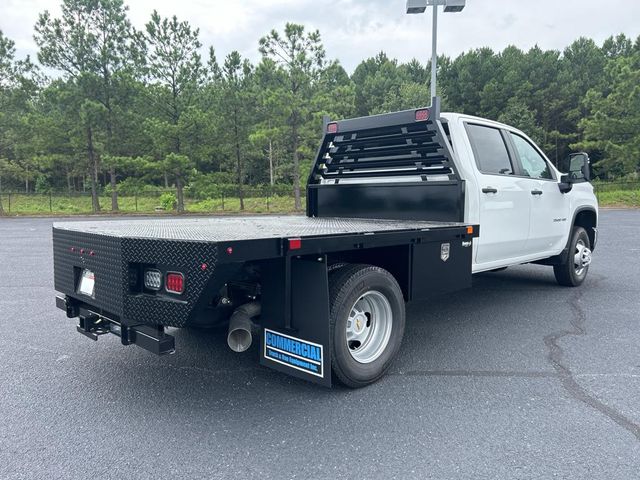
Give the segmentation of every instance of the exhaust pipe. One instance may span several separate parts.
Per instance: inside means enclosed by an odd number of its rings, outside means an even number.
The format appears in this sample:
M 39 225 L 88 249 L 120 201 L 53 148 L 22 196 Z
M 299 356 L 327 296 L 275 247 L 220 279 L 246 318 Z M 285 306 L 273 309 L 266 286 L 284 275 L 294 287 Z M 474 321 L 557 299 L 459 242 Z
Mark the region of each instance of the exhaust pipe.
M 252 340 L 252 331 L 255 330 L 255 325 L 251 319 L 259 315 L 261 311 L 261 306 L 259 302 L 249 302 L 238 307 L 233 313 L 230 319 L 227 340 L 228 345 L 234 352 L 244 352 L 251 346 Z

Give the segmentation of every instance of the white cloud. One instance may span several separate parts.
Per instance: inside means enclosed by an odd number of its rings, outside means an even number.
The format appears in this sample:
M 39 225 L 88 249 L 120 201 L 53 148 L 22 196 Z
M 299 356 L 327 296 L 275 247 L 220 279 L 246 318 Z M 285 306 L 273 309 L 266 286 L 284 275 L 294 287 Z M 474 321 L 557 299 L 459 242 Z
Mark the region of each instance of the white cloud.
M 154 8 L 164 16 L 176 15 L 200 29 L 204 50 L 213 45 L 220 59 L 234 48 L 255 61 L 259 59 L 258 39 L 273 28 L 281 29 L 287 21 L 304 23 L 308 28 L 320 29 L 329 58 L 338 58 L 350 72 L 361 60 L 384 50 L 390 56 L 405 62 L 414 57 L 426 60 L 430 54 L 431 15 L 404 15 L 405 0 L 334 0 L 330 2 L 314 0 L 183 0 L 179 2 L 163 0 L 129 0 L 130 19 L 137 28 L 142 28 Z M 454 56 L 469 49 L 487 46 L 499 51 L 511 43 L 525 50 L 537 44 L 542 48 L 562 49 L 579 36 L 590 36 L 600 43 L 609 36 L 623 32 L 635 39 L 640 33 L 640 2 L 624 0 L 609 0 L 605 3 L 594 0 L 540 0 L 536 1 L 468 0 L 466 9 L 459 14 L 439 14 L 439 52 Z M 40 12 L 48 8 L 55 15 L 59 14 L 59 2 L 43 0 L 3 0 L 0 4 L 0 29 L 15 42 L 20 56 L 28 54 L 35 56 L 37 49 L 32 37 L 34 25 Z

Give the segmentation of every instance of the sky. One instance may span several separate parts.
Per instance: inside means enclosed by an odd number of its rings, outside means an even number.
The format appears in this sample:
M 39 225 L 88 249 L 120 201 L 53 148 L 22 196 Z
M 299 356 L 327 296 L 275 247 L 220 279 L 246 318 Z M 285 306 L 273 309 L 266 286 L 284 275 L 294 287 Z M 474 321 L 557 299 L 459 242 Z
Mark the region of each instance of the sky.
M 303 23 L 308 29 L 319 29 L 329 59 L 337 59 L 351 73 L 361 60 L 374 56 L 381 50 L 402 62 L 417 58 L 425 63 L 431 54 L 431 14 L 405 15 L 405 0 L 152 0 L 124 0 L 129 7 L 129 16 L 134 26 L 142 29 L 154 8 L 163 16 L 177 15 L 180 20 L 186 20 L 199 29 L 204 56 L 210 45 L 214 47 L 219 60 L 234 49 L 253 61 L 259 61 L 258 40 L 272 29 L 281 29 L 286 22 Z M 467 0 L 467 7 L 460 13 L 438 14 L 438 53 L 454 57 L 467 50 L 487 46 L 499 51 L 512 44 L 526 50 L 536 45 L 544 49 L 562 49 L 580 36 L 591 37 L 600 45 L 607 37 L 623 32 L 635 40 L 640 34 L 640 1 L 636 0 Z M 48 10 L 55 16 L 60 15 L 59 0 L 0 0 L 0 30 L 16 43 L 18 59 L 30 54 L 35 59 L 38 50 L 32 37 L 34 25 L 40 12 Z

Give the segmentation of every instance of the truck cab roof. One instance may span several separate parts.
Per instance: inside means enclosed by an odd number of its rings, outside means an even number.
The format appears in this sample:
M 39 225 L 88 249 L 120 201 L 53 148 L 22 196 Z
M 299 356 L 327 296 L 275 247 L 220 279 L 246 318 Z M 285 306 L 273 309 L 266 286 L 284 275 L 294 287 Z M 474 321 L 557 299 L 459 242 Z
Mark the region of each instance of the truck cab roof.
M 461 113 L 453 112 L 442 112 L 440 116 L 442 120 L 443 119 L 449 122 L 455 121 L 459 119 L 467 120 L 493 126 L 497 128 L 501 128 L 517 132 L 526 136 L 526 134 L 518 129 L 509 125 L 496 121 L 476 116 Z

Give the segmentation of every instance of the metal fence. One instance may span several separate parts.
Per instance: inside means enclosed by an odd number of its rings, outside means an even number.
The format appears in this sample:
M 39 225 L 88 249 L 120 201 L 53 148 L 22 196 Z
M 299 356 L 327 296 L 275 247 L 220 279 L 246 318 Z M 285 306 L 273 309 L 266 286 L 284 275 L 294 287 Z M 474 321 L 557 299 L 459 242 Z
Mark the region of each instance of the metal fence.
M 185 211 L 193 213 L 238 212 L 272 213 L 289 212 L 296 210 L 291 186 L 263 187 L 243 187 L 243 210 L 238 195 L 238 188 L 233 186 L 217 187 L 212 193 L 196 195 L 185 190 Z M 81 214 L 94 213 L 90 192 L 68 193 L 53 192 L 45 193 L 3 192 L 0 196 L 1 204 L 5 213 L 17 215 L 46 214 Z M 166 193 L 177 197 L 177 192 L 172 189 L 163 189 L 138 192 L 126 192 L 118 194 L 118 211 L 124 213 L 157 213 L 174 211 L 174 206 L 170 204 L 171 197 L 167 200 Z M 640 181 L 632 182 L 600 182 L 596 181 L 592 183 L 600 205 L 620 205 L 640 207 Z M 102 212 L 111 212 L 111 194 L 101 193 L 99 197 Z M 303 209 L 305 191 L 301 189 Z
M 640 207 L 640 181 L 608 182 L 603 182 L 595 181 L 593 184 L 595 193 L 599 203 L 605 206 L 623 206 Z
M 595 190 L 600 192 L 607 191 L 635 191 L 640 190 L 640 180 L 638 181 L 609 181 L 605 182 L 597 181 L 592 182 Z
M 238 212 L 244 211 L 258 213 L 267 212 L 286 212 L 295 210 L 295 202 L 292 188 L 244 187 L 242 203 L 236 188 L 216 188 L 213 193 L 196 195 L 186 190 L 184 195 L 185 211 L 193 213 Z M 0 202 L 5 213 L 14 215 L 27 214 L 80 214 L 95 213 L 90 192 L 77 192 L 71 193 L 51 192 L 45 193 L 3 192 L 0 196 Z M 175 188 L 137 192 L 118 193 L 118 213 L 158 213 L 175 211 L 177 195 Z M 101 212 L 107 213 L 113 211 L 111 193 L 100 193 L 99 198 Z M 305 191 L 301 189 L 301 199 L 304 209 Z

